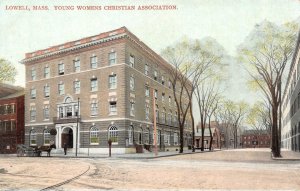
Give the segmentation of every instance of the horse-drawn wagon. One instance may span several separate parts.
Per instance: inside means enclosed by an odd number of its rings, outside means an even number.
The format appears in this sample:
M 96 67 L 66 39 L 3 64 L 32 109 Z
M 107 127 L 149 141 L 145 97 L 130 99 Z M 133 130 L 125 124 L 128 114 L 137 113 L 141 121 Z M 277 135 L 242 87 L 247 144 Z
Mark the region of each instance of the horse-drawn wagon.
M 22 145 L 17 145 L 17 154 L 18 158 L 20 156 L 41 156 L 42 152 L 47 152 L 47 156 L 51 157 L 50 156 L 50 155 L 52 148 L 56 148 L 56 146 L 54 144 L 52 145 L 33 146 L 28 146 L 21 144 Z

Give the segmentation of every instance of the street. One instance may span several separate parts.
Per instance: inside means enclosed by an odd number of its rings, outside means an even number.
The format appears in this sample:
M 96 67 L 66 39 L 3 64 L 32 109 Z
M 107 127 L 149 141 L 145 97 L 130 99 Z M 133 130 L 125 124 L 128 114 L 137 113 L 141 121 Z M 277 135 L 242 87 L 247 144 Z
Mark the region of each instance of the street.
M 0 168 L 4 169 L 0 175 L 0 190 L 41 190 L 47 188 L 55 190 L 75 190 L 90 189 L 105 190 L 109 189 L 116 190 L 151 190 L 155 189 L 170 190 L 228 189 L 233 190 L 243 189 L 250 190 L 300 190 L 300 161 L 290 160 L 271 160 L 269 150 L 240 149 L 242 150 L 232 150 L 191 154 L 151 159 L 127 159 L 115 157 L 109 158 L 91 158 L 31 157 L 0 157 Z

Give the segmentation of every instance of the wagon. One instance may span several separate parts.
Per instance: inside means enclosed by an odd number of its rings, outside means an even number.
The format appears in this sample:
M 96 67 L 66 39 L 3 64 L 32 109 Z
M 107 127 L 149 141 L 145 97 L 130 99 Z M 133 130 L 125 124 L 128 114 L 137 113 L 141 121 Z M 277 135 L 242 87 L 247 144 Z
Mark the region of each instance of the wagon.
M 18 157 L 25 156 L 36 156 L 35 148 L 30 147 L 22 144 L 18 144 L 20 145 L 17 145 L 17 155 Z

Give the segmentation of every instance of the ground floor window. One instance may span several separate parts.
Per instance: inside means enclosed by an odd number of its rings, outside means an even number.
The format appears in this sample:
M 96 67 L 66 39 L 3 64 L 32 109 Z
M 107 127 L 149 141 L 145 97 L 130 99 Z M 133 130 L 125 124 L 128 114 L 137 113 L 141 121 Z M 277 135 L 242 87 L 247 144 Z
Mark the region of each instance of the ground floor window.
M 99 129 L 94 126 L 92 128 L 91 126 L 90 133 L 90 144 L 99 144 Z
M 31 130 L 30 133 L 30 145 L 36 145 L 36 131 L 35 130 Z
M 175 132 L 174 135 L 174 145 L 178 145 L 178 133 Z
M 49 129 L 45 129 L 44 132 L 44 145 L 49 145 L 50 143 L 50 130 Z
M 112 144 L 117 144 L 118 142 L 118 128 L 115 126 L 111 126 L 110 128 L 109 126 L 108 136 L 108 140 L 109 138 L 112 142 Z
M 129 126 L 128 133 L 128 144 L 131 145 L 133 144 L 133 127 L 131 126 Z

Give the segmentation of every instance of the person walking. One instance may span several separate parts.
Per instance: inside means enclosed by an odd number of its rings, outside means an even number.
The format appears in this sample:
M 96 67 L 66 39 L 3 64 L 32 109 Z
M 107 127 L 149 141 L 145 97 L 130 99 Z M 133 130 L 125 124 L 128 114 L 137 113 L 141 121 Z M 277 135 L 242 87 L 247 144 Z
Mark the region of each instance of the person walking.
M 68 154 L 67 153 L 67 149 L 68 147 L 66 143 L 65 142 L 63 147 L 64 149 L 64 155 Z

